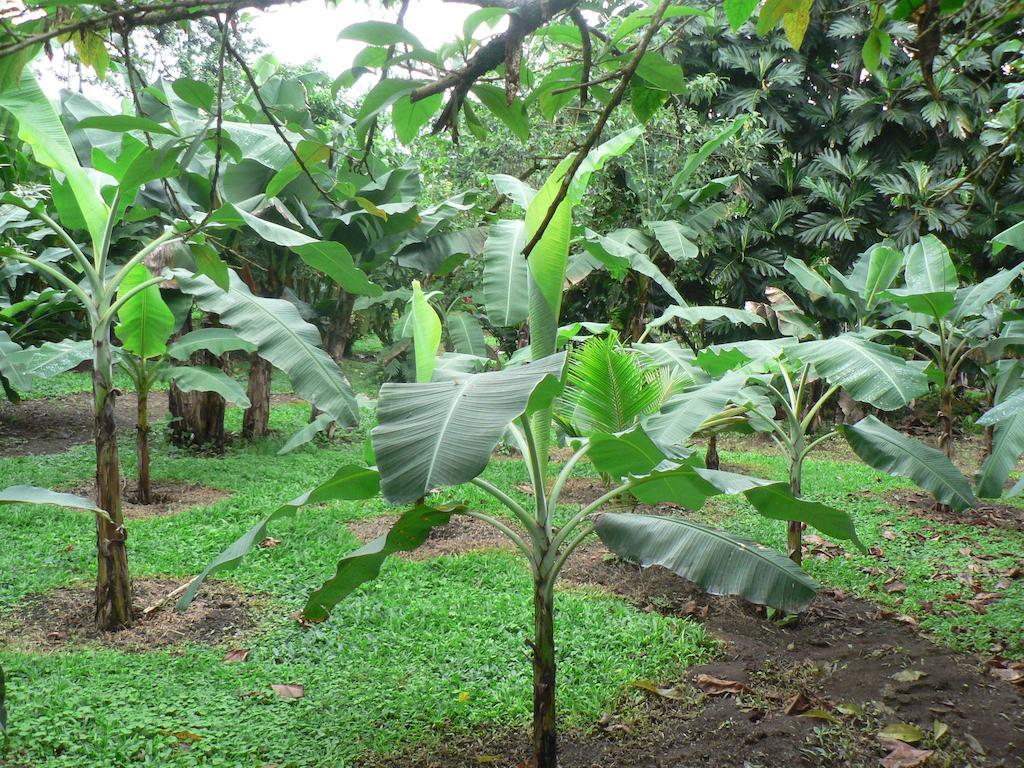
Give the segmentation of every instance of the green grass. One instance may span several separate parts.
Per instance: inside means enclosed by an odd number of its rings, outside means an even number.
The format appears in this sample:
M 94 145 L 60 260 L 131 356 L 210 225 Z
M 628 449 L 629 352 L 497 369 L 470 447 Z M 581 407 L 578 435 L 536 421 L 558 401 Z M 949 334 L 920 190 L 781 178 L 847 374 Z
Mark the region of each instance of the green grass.
M 882 557 L 861 554 L 851 546 L 845 548 L 846 554 L 824 561 L 812 557 L 805 560 L 805 568 L 822 583 L 877 602 L 898 613 L 914 616 L 922 629 L 955 649 L 991 655 L 990 645 L 1006 643 L 1006 655 L 1024 659 L 1024 578 L 1016 578 L 982 614 L 964 602 L 975 595 L 957 576 L 968 573 L 971 565 L 986 569 L 974 577 L 987 590 L 992 590 L 1002 576 L 996 572 L 1019 565 L 1024 551 L 1024 533 L 993 528 L 944 524 L 913 515 L 884 497 L 885 492 L 915 487 L 909 482 L 882 474 L 860 463 L 813 457 L 804 464 L 803 495 L 850 512 L 865 547 L 881 547 Z M 785 546 L 785 524 L 761 518 L 741 497 L 721 497 L 714 500 L 697 516 L 782 550 Z M 772 479 L 785 479 L 787 466 L 781 455 L 765 451 L 721 452 L 723 465 L 740 465 L 748 472 Z M 895 576 L 908 587 L 904 592 L 887 593 L 883 584 Z M 886 528 L 896 536 L 891 540 L 882 537 Z M 1003 501 L 1021 505 L 1021 499 Z M 867 571 L 881 568 L 883 573 Z
M 46 378 L 35 379 L 31 390 L 21 394 L 24 399 L 36 399 L 58 397 L 90 392 L 92 388 L 91 372 L 71 372 L 62 373 Z M 277 369 L 272 370 L 271 391 L 276 394 L 286 394 L 292 392 L 290 381 L 286 375 Z M 115 372 L 115 387 L 126 392 L 134 392 L 134 386 L 130 378 L 124 370 L 117 368 Z M 244 361 L 233 366 L 233 375 L 244 387 L 247 382 L 248 365 Z M 165 391 L 168 387 L 167 381 L 157 381 L 152 388 L 155 391 Z
M 57 653 L 0 652 L 0 661 L 8 674 L 12 760 L 34 766 L 131 765 L 188 766 L 347 766 L 366 754 L 391 752 L 485 724 L 523 730 L 531 717 L 529 649 L 532 605 L 529 572 L 511 552 L 480 552 L 413 562 L 393 559 L 380 578 L 336 609 L 329 622 L 305 631 L 287 618 L 332 570 L 338 557 L 358 544 L 343 522 L 393 511 L 376 501 L 324 505 L 273 527 L 281 546 L 253 552 L 242 567 L 225 575 L 246 590 L 265 595 L 266 610 L 257 633 L 244 643 L 253 653 L 246 664 L 223 664 L 224 648 L 193 647 L 138 655 L 93 648 Z M 155 441 L 154 476 L 203 483 L 233 493 L 212 506 L 130 524 L 130 559 L 134 576 L 189 577 L 260 515 L 362 454 L 362 439 L 317 443 L 282 458 L 275 455 L 285 436 L 305 422 L 309 409 L 296 403 L 273 408 L 271 424 L 276 436 L 255 445 L 229 448 L 223 457 L 196 456 Z M 639 679 L 675 680 L 693 663 L 710 657 L 716 644 L 695 623 L 637 611 L 620 600 L 594 590 L 562 590 L 557 599 L 561 713 L 564 727 L 586 727 L 630 692 L 629 683 Z M 24 594 L 89 579 L 94 568 L 89 517 L 56 509 L 13 506 L 0 510 L 6 540 L 0 559 L 0 614 L 10 611 Z M 55 457 L 17 457 L 0 461 L 0 484 L 17 483 L 75 485 L 91 475 L 91 450 L 83 445 Z M 526 479 L 521 461 L 494 462 L 487 472 L 493 481 L 508 485 Z M 277 699 L 268 688 L 271 683 L 302 683 L 306 697 L 291 702 Z M 132 447 L 126 437 L 122 452 L 129 477 L 133 471 Z M 183 731 L 202 737 L 183 750 L 177 735 Z M 227 428 L 238 429 L 241 412 L 230 408 Z

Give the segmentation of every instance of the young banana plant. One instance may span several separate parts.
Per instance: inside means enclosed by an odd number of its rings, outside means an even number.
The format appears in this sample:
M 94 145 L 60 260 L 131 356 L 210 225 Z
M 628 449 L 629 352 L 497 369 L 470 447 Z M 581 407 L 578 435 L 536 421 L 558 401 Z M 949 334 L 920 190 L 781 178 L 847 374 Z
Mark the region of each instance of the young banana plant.
M 120 312 L 130 312 L 148 290 L 167 278 L 151 276 L 142 264 L 148 255 L 178 235 L 169 227 L 123 263 L 115 266 L 110 259 L 113 230 L 135 192 L 117 185 L 110 201 L 103 197 L 87 171 L 81 165 L 53 107 L 31 74 L 25 71 L 20 82 L 0 93 L 0 106 L 12 113 L 19 122 L 19 136 L 32 146 L 37 159 L 65 176 L 60 188 L 70 192 L 52 195 L 60 221 L 82 222 L 89 235 L 91 253 L 51 216 L 40 196 L 7 192 L 1 202 L 28 210 L 69 249 L 84 279 L 81 283 L 73 281 L 58 268 L 23 252 L 11 252 L 8 257 L 30 265 L 53 283 L 67 290 L 80 304 L 88 318 L 93 366 L 93 401 L 97 480 L 97 506 L 106 513 L 96 516 L 97 544 L 96 624 L 100 629 L 116 629 L 132 622 L 131 590 L 122 511 L 120 471 L 115 432 L 113 360 L 111 329 Z M 138 173 L 133 185 L 140 185 L 148 179 Z M 5 490 L 0 498 L 5 501 L 9 494 Z M 39 500 L 47 498 L 40 488 Z M 137 267 L 147 274 L 141 279 Z
M 570 555 L 594 533 L 614 551 L 642 565 L 663 565 L 716 594 L 736 595 L 789 612 L 800 611 L 814 596 L 817 584 L 796 565 L 776 551 L 682 518 L 624 513 L 601 513 L 602 505 L 628 493 L 645 504 L 668 503 L 697 510 L 708 497 L 724 493 L 745 495 L 761 513 L 778 520 L 801 519 L 836 537 L 857 541 L 850 518 L 842 511 L 793 498 L 785 484 L 704 469 L 689 456 L 686 441 L 703 419 L 691 425 L 688 411 L 673 397 L 657 413 L 635 416 L 619 434 L 594 431 L 574 443 L 575 452 L 551 477 L 548 470 L 554 403 L 563 392 L 567 353 L 556 352 L 560 303 L 571 232 L 571 209 L 581 198 L 586 178 L 613 154 L 623 151 L 638 133 L 634 130 L 609 141 L 588 158 L 531 254 L 528 265 L 532 362 L 484 373 L 460 373 L 432 365 L 441 337 L 440 319 L 416 284 L 411 305 L 418 382 L 383 385 L 377 404 L 377 424 L 371 432 L 372 466 L 344 465 L 326 482 L 272 512 L 227 548 L 194 579 L 178 603 L 184 610 L 208 575 L 237 564 L 264 535 L 271 521 L 295 514 L 303 505 L 328 501 L 367 499 L 379 495 L 405 509 L 389 532 L 340 559 L 335 574 L 309 596 L 303 612 L 308 621 L 326 621 L 332 607 L 378 573 L 386 556 L 420 546 L 434 527 L 446 524 L 453 515 L 467 515 L 499 530 L 523 556 L 533 577 L 533 760 L 537 768 L 554 768 L 557 764 L 554 598 L 557 577 Z M 483 476 L 496 445 L 507 436 L 518 447 L 532 491 L 531 501 L 525 503 Z M 567 481 L 585 460 L 611 480 L 610 488 L 592 503 L 581 506 L 561 502 Z M 569 164 L 563 162 L 529 205 L 525 226 L 528 238 L 547 215 Z M 470 484 L 492 496 L 504 512 L 483 511 L 458 503 L 441 504 L 433 492 Z
M 227 401 L 244 408 L 250 407 L 249 399 L 240 384 L 217 367 L 194 365 L 175 365 L 172 361 L 187 362 L 191 354 L 199 350 L 206 350 L 216 355 L 235 350 L 254 352 L 256 347 L 228 328 L 205 328 L 190 332 L 168 346 L 168 339 L 179 327 L 166 304 L 159 295 L 159 288 L 154 286 L 142 294 L 142 301 L 131 303 L 120 313 L 122 322 L 114 330 L 122 344 L 117 350 L 117 361 L 132 381 L 137 399 L 136 433 L 138 502 L 144 504 L 152 503 L 149 438 L 151 428 L 148 416 L 148 400 L 154 385 L 162 381 L 174 382 L 183 392 L 210 391 L 217 393 Z

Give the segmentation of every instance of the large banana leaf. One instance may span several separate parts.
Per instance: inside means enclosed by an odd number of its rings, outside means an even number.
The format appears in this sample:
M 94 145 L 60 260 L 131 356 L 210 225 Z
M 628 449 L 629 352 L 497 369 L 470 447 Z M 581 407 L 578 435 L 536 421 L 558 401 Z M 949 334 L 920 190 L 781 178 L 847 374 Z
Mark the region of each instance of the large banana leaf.
M 982 466 L 976 481 L 976 491 L 978 496 L 986 498 L 999 498 L 1002 494 L 1004 485 L 1024 450 L 1024 399 L 1021 406 L 1014 415 L 998 424 L 994 430 L 992 449 L 991 453 Z
M 184 366 L 173 366 L 170 370 L 170 377 L 182 392 L 201 391 L 217 393 L 227 401 L 243 408 L 249 408 L 251 404 L 245 390 L 236 380 L 226 374 L 222 370 L 209 366 L 188 365 Z
M 120 339 L 125 350 L 144 359 L 162 356 L 167 351 L 167 342 L 173 332 L 175 322 L 173 314 L 163 299 L 157 285 L 150 286 L 136 293 L 123 304 L 118 313 L 119 323 L 115 328 L 115 334 Z M 118 289 L 118 296 L 123 296 L 154 276 L 144 264 L 138 264 L 126 275 Z
M 45 342 L 37 347 L 21 348 L 7 336 L 6 332 L 0 331 L 0 374 L 7 378 L 15 389 L 26 391 L 32 388 L 35 378 L 47 378 L 69 370 L 92 357 L 92 346 L 90 340 L 63 340 L 59 342 Z
M 335 574 L 309 596 L 303 612 L 305 618 L 311 621 L 318 622 L 326 620 L 331 609 L 361 585 L 376 578 L 385 559 L 396 552 L 411 551 L 422 545 L 434 527 L 447 524 L 452 515 L 464 509 L 460 506 L 432 507 L 419 504 L 401 515 L 388 532 L 339 560 Z
M 371 282 L 366 274 L 355 263 L 351 254 L 343 244 L 338 242 L 317 240 L 300 232 L 260 218 L 232 205 L 228 204 L 218 209 L 211 218 L 211 222 L 227 224 L 234 226 L 246 225 L 266 241 L 288 248 L 298 255 L 307 265 L 331 278 L 347 292 L 361 295 L 378 296 L 383 293 L 382 289 Z
M 873 416 L 869 416 L 853 425 L 841 425 L 837 427 L 857 455 L 868 465 L 885 472 L 907 478 L 929 492 L 940 502 L 961 511 L 976 505 L 976 499 L 968 481 L 943 453 L 888 427 Z
M 59 492 L 37 487 L 24 485 L 8 486 L 0 492 L 0 505 L 9 504 L 21 504 L 50 505 L 92 512 L 104 512 L 93 501 L 84 497 L 72 494 Z
M 659 317 L 647 323 L 648 327 L 656 328 L 662 326 L 675 319 L 690 324 L 694 324 L 723 319 L 734 324 L 752 326 L 765 324 L 764 319 L 753 313 L 746 310 L 727 307 L 711 306 L 687 306 L 671 305 Z
M 488 354 L 488 348 L 481 323 L 476 316 L 464 311 L 451 311 L 446 316 L 445 323 L 451 342 L 457 353 L 473 356 L 486 359 Z
M 664 221 L 649 221 L 644 223 L 652 231 L 659 244 L 674 261 L 687 261 L 695 258 L 699 255 L 698 247 L 688 238 L 686 229 L 678 222 L 668 220 Z
M 693 582 L 711 594 L 736 596 L 786 612 L 798 612 L 809 604 L 818 589 L 817 583 L 785 556 L 751 540 L 733 536 L 700 524 L 681 519 L 629 514 L 604 513 L 596 520 L 596 532 L 612 551 L 645 567 L 656 565 L 664 567 Z
M 666 462 L 646 475 L 629 479 L 630 491 L 642 502 L 653 505 L 668 502 L 695 510 L 700 508 L 709 497 L 724 493 L 730 495 L 743 494 L 762 516 L 775 520 L 804 522 L 832 538 L 852 541 L 859 549 L 864 550 L 849 514 L 844 511 L 823 504 L 794 497 L 785 482 L 770 481 L 734 473 L 708 469 L 690 464 L 672 465 Z
M 413 294 L 410 300 L 408 313 L 411 333 L 413 339 L 416 377 L 417 383 L 425 383 L 431 380 L 437 353 L 441 341 L 442 331 L 441 321 L 436 312 L 430 304 L 418 281 L 414 280 L 412 284 Z
M 184 335 L 168 347 L 167 351 L 169 356 L 178 360 L 186 360 L 197 351 L 204 350 L 218 356 L 230 351 L 256 352 L 256 345 L 243 339 L 233 329 L 220 327 L 212 327 L 194 330 Z
M 905 283 L 907 288 L 914 292 L 923 294 L 954 293 L 958 286 L 956 271 L 946 246 L 934 235 L 927 235 L 917 243 L 913 245 L 906 251 L 905 272 Z
M 882 244 L 874 246 L 859 259 L 848 279 L 848 284 L 856 290 L 864 300 L 868 308 L 874 307 L 882 293 L 890 287 L 904 265 L 903 255 L 896 249 Z
M 650 437 L 666 454 L 676 455 L 706 419 L 719 413 L 733 400 L 746 382 L 746 375 L 730 371 L 721 378 L 708 384 L 697 386 L 669 398 L 659 411 L 646 419 L 644 429 Z
M 1007 291 L 1024 270 L 1024 260 L 1013 268 L 1001 271 L 976 284 L 956 290 L 955 303 L 953 310 L 953 321 L 956 322 L 965 317 L 982 314 L 986 307 L 998 296 Z
M 619 435 L 604 433 L 596 433 L 590 437 L 587 456 L 597 471 L 615 478 L 621 478 L 631 475 L 641 476 L 649 473 L 666 458 L 663 452 L 655 445 L 641 428 L 637 428 Z
M 979 424 L 995 424 L 991 453 L 982 466 L 976 481 L 976 492 L 980 497 L 997 498 L 1002 495 L 1003 487 L 1024 449 L 1024 380 L 1020 377 L 1024 363 L 1016 361 L 1002 370 L 996 381 L 995 398 L 997 405 L 979 419 Z
M 867 403 L 883 410 L 894 410 L 907 405 L 911 401 L 927 392 L 929 385 L 928 378 L 922 371 L 891 352 L 884 346 L 848 334 L 825 340 L 805 342 L 787 349 L 787 354 L 812 365 L 817 373 L 831 384 L 841 386 L 856 400 Z
M 1008 420 L 1020 413 L 1024 411 L 1024 389 L 1015 392 L 989 410 L 979 418 L 977 423 L 982 426 L 986 426 L 995 425 Z
M 530 304 L 531 339 L 534 360 L 552 354 L 554 350 L 572 227 L 572 209 L 574 201 L 567 197 L 559 205 L 529 256 L 527 264 L 530 282 L 529 298 Z M 571 162 L 571 158 L 566 158 L 556 168 L 531 202 L 525 216 L 526 241 L 530 242 L 537 233 L 557 195 Z
M 422 384 L 384 384 L 378 402 L 378 425 L 372 430 L 372 441 L 385 497 L 394 504 L 420 500 L 434 489 L 469 482 L 484 470 L 496 445 L 512 422 L 525 413 L 548 405 L 561 387 L 559 382 L 565 363 L 565 354 L 561 353 L 527 365 L 488 373 L 456 375 L 447 381 Z
M 951 291 L 945 292 L 921 292 L 911 288 L 897 288 L 882 292 L 881 297 L 905 306 L 913 313 L 940 320 L 946 316 L 953 309 L 955 302 L 955 293 Z
M 533 283 L 531 287 L 531 340 L 535 359 L 554 353 L 554 342 L 559 317 L 572 225 L 572 208 L 581 201 L 592 174 L 601 169 L 608 160 L 627 151 L 643 132 L 643 126 L 636 126 L 608 140 L 590 152 L 571 181 L 566 198 L 559 205 L 540 239 L 529 256 L 528 267 Z M 525 219 L 527 243 L 535 236 L 555 199 L 573 159 L 570 155 L 559 163 L 528 206 Z
M 258 522 L 209 563 L 206 567 L 189 585 L 177 604 L 177 609 L 183 612 L 193 600 L 203 582 L 213 573 L 237 566 L 248 552 L 265 537 L 268 524 L 275 520 L 294 516 L 301 506 L 339 500 L 361 500 L 375 497 L 381 489 L 377 469 L 353 465 L 344 465 L 337 470 L 330 480 L 284 504 Z
M 254 296 L 243 282 L 232 271 L 228 291 L 223 291 L 207 277 L 193 275 L 183 270 L 175 270 L 175 276 L 182 290 L 194 296 L 197 303 L 204 311 L 216 313 L 222 324 L 233 329 L 246 341 L 255 345 L 260 356 L 289 376 L 296 394 L 314 404 L 322 411 L 329 413 L 340 423 L 347 425 L 358 424 L 359 410 L 353 393 L 336 362 L 319 347 L 320 337 L 316 328 L 303 320 L 294 305 L 287 301 Z
M 61 121 L 50 100 L 44 95 L 31 71 L 27 69 L 21 73 L 20 81 L 0 87 L 0 106 L 8 110 L 18 121 L 20 138 L 31 146 L 36 161 L 63 174 L 72 191 L 77 207 L 92 240 L 94 251 L 99 254 L 104 239 L 109 210 L 86 170 L 81 166 Z
M 519 325 L 527 318 L 529 303 L 529 281 L 527 260 L 523 258 L 522 252 L 526 245 L 526 222 L 519 220 L 501 220 L 491 225 L 483 253 L 483 290 L 484 302 L 490 322 L 499 328 Z

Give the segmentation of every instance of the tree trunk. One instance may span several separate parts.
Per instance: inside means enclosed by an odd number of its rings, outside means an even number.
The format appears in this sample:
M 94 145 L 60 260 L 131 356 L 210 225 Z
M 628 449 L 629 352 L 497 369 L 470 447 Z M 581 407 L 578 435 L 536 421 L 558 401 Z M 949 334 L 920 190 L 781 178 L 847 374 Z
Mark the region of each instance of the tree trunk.
M 707 446 L 705 461 L 705 465 L 707 469 L 716 470 L 720 470 L 720 459 L 717 447 L 717 434 L 714 433 L 709 436 Z
M 272 366 L 255 352 L 251 357 L 251 363 L 248 376 L 247 395 L 251 404 L 245 411 L 243 418 L 242 437 L 247 440 L 252 440 L 266 435 L 269 429 L 270 401 Z
M 335 360 L 339 362 L 346 357 L 349 352 L 352 341 L 352 314 L 356 298 L 355 294 L 351 294 L 342 290 L 341 295 L 336 305 L 336 310 L 332 317 L 328 326 L 326 348 Z
M 553 608 L 553 586 L 545 577 L 539 577 L 535 582 L 535 633 L 533 645 L 533 682 L 534 704 L 533 731 L 533 768 L 557 768 L 556 696 L 556 671 Z
M 799 566 L 802 562 L 802 538 L 803 524 L 799 521 L 789 521 L 787 528 L 787 556 Z M 790 491 L 794 497 L 800 497 L 802 488 L 802 460 L 791 460 L 790 471 Z
M 108 518 L 96 516 L 97 542 L 97 573 L 95 619 L 97 628 L 101 630 L 116 630 L 129 626 L 133 620 L 131 586 L 125 541 L 127 536 L 122 513 L 121 481 L 114 414 L 116 392 L 113 385 L 113 371 L 108 328 L 97 329 L 93 342 L 94 364 L 93 370 L 94 434 L 96 460 L 97 506 L 106 511 Z
M 943 386 L 940 393 L 940 405 L 939 424 L 940 428 L 939 441 L 939 447 L 952 463 L 954 452 L 953 425 L 954 394 L 952 386 Z M 934 507 L 935 511 L 941 514 L 953 513 L 952 507 L 937 501 Z
M 939 447 L 951 461 L 954 453 L 953 426 L 953 389 L 949 386 L 943 386 L 940 395 L 940 405 L 939 424 L 940 428 L 939 441 Z
M 172 443 L 180 447 L 201 446 L 208 446 L 218 450 L 222 448 L 224 443 L 224 416 L 226 404 L 223 398 L 214 392 L 195 391 L 186 393 L 179 389 L 172 381 L 168 391 L 168 405 L 171 417 L 169 436 Z M 188 364 L 225 368 L 224 361 L 205 350 L 201 350 L 192 355 Z M 191 329 L 191 318 L 182 329 L 182 333 L 187 333 Z M 203 324 L 211 328 L 213 324 Z
M 218 449 L 223 447 L 225 434 L 224 425 L 225 401 L 221 396 L 213 392 L 203 392 L 197 391 L 186 393 L 177 388 L 172 381 L 168 394 L 169 410 L 172 416 L 170 435 L 171 442 L 180 447 L 206 446 Z M 217 359 L 213 357 L 211 361 L 203 361 L 198 364 L 216 364 Z M 211 358 L 206 352 L 196 354 L 203 357 Z
M 337 423 L 336 421 L 331 421 L 324 430 L 325 436 L 329 439 L 333 439 L 336 433 Z M 311 406 L 309 421 L 311 423 L 317 419 L 323 412 L 314 405 Z
M 150 427 L 148 421 L 148 390 L 145 389 L 137 394 L 137 413 L 136 434 L 138 483 L 137 494 L 139 503 L 145 505 L 151 504 L 152 499 L 150 469 L 150 458 L 149 441 Z

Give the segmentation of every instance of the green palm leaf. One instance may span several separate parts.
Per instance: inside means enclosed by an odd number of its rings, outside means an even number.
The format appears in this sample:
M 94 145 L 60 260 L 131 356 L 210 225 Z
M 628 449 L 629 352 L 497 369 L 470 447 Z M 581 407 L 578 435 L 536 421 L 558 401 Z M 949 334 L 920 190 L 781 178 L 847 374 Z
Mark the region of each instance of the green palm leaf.
M 631 428 L 640 417 L 657 407 L 663 390 L 656 370 L 642 366 L 637 356 L 622 349 L 614 332 L 604 337 L 593 337 L 570 355 L 567 376 L 567 385 L 558 407 L 558 414 L 571 425 L 577 434 L 588 435 L 598 432 L 615 433 Z

